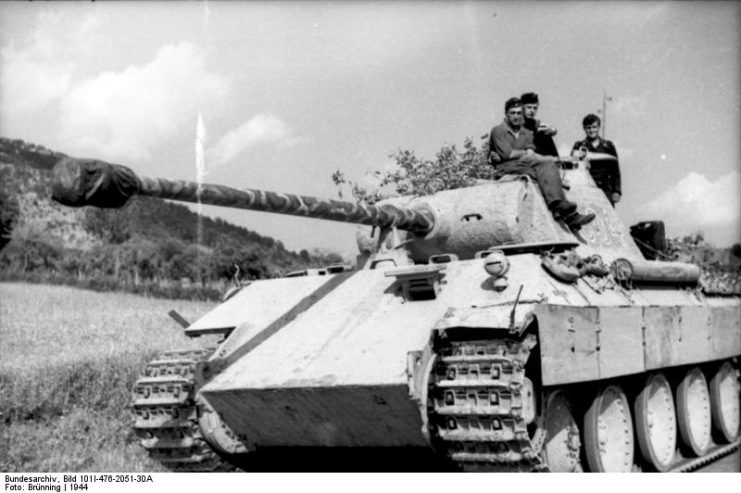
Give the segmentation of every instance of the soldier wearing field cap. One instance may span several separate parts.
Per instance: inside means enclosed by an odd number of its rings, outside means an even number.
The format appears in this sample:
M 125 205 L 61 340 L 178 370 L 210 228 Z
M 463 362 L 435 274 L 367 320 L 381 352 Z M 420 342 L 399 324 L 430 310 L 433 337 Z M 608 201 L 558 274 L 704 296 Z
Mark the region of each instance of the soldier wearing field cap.
M 558 151 L 554 142 L 553 137 L 558 132 L 554 127 L 546 125 L 536 118 L 539 107 L 539 99 L 537 94 L 533 92 L 528 92 L 521 95 L 520 99 L 523 105 L 524 127 L 533 132 L 533 137 L 536 153 L 541 155 L 558 157 Z
M 489 139 L 489 163 L 493 165 L 495 170 L 495 177 L 500 177 L 507 174 L 526 175 L 536 181 L 551 212 L 556 219 L 561 219 L 573 230 L 577 230 L 595 218 L 593 213 L 581 214 L 577 212 L 577 204 L 566 199 L 563 189 L 563 185 L 557 164 L 558 157 L 540 155 L 535 150 L 532 132 L 523 126 L 522 102 L 517 98 L 511 98 L 505 102 L 505 117 L 503 122 L 492 129 Z

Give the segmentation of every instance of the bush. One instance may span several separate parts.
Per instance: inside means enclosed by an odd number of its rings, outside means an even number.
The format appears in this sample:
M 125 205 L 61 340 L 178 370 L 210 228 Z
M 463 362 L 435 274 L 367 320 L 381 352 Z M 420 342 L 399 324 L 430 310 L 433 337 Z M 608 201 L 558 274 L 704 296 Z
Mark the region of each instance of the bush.
M 374 204 L 390 191 L 395 194 L 419 196 L 432 194 L 443 190 L 459 188 L 474 185 L 478 179 L 493 179 L 493 168 L 487 164 L 488 144 L 479 149 L 469 137 L 464 142 L 462 151 L 454 145 L 446 145 L 437 153 L 434 160 L 419 158 L 411 150 L 400 150 L 390 156 L 396 163 L 397 169 L 383 173 L 375 172 L 378 183 L 375 188 L 369 189 L 346 179 L 339 170 L 332 175 L 333 182 L 340 188 L 339 194 L 342 198 L 342 186 L 349 185 L 354 198 L 360 202 Z

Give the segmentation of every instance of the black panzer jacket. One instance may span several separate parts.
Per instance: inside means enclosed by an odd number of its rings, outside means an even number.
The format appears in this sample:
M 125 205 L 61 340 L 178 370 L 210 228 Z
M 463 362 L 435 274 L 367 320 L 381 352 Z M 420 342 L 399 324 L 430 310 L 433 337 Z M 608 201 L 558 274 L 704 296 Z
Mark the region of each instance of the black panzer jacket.
M 604 191 L 609 198 L 614 193 L 618 193 L 622 195 L 621 188 L 621 179 L 619 165 L 618 161 L 596 160 L 590 161 L 590 172 L 597 186 Z M 592 145 L 592 142 L 588 139 L 575 142 L 571 152 L 585 147 L 588 152 L 608 154 L 613 156 L 618 157 L 616 149 L 614 145 L 611 141 L 599 138 L 596 145 Z
M 533 132 L 534 137 L 535 151 L 537 153 L 546 156 L 558 157 L 558 151 L 556 146 L 552 137 L 538 130 L 538 128 L 540 121 L 536 119 L 529 119 L 525 118 L 523 126 Z

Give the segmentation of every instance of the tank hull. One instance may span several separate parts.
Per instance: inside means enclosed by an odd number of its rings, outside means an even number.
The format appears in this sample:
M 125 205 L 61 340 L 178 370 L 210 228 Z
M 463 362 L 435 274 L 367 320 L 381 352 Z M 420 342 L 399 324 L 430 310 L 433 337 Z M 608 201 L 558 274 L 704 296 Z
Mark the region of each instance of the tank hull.
M 546 394 L 565 388 L 583 388 L 586 394 L 602 382 L 624 381 L 633 386 L 644 376 L 659 371 L 679 372 L 693 365 L 708 365 L 741 355 L 738 321 L 741 317 L 741 304 L 737 298 L 705 297 L 695 291 L 666 286 L 641 289 L 594 289 L 595 279 L 581 278 L 571 285 L 548 275 L 538 254 L 510 254 L 509 286 L 501 291 L 491 289 L 483 258 L 446 263 L 441 287 L 434 300 L 408 301 L 403 297 L 393 270 L 363 270 L 352 273 L 255 282 L 186 330 L 197 333 L 210 327 L 231 325 L 233 332 L 209 363 L 218 372 L 199 391 L 234 433 L 247 437 L 256 451 L 263 447 L 440 447 L 427 415 L 431 355 L 436 337 L 453 340 L 464 332 L 469 340 L 474 332 L 493 340 L 520 339 L 526 331 L 536 337 L 536 344 L 523 376 L 535 383 L 535 392 Z
M 246 435 L 259 447 L 427 447 L 428 443 L 422 433 L 423 424 L 417 404 L 410 397 L 407 381 L 396 385 L 321 386 L 272 389 L 247 389 L 243 388 L 227 391 L 211 388 L 203 392 L 204 397 L 216 408 L 230 428 Z

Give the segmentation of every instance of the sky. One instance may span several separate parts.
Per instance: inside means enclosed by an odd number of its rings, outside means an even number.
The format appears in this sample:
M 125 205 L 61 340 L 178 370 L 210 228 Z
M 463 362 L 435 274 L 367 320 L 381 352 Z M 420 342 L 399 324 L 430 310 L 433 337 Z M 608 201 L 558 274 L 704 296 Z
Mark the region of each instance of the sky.
M 214 1 L 172 2 L 96 2 L 0 2 L 0 135 L 38 144 L 73 156 L 96 158 L 129 166 L 142 175 L 193 180 L 202 175 L 207 182 L 337 199 L 331 174 L 338 169 L 349 179 L 372 186 L 372 171 L 392 169 L 391 154 L 404 148 L 431 159 L 439 148 L 471 138 L 477 143 L 502 119 L 505 99 L 531 90 L 540 94 L 540 119 L 558 129 L 555 141 L 563 155 L 583 136 L 580 119 L 601 109 L 606 96 L 606 137 L 617 145 L 623 181 L 623 198 L 616 210 L 628 226 L 642 220 L 663 219 L 670 237 L 700 232 L 719 247 L 741 241 L 741 120 L 740 116 L 741 2 L 630 2 L 551 1 L 531 2 L 266 2 Z M 336 251 L 351 259 L 356 255 L 355 225 L 204 206 L 202 211 L 275 238 L 291 250 L 316 249 Z M 202 161 L 197 162 L 197 142 L 202 143 Z

